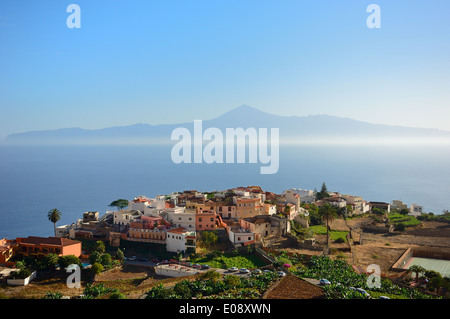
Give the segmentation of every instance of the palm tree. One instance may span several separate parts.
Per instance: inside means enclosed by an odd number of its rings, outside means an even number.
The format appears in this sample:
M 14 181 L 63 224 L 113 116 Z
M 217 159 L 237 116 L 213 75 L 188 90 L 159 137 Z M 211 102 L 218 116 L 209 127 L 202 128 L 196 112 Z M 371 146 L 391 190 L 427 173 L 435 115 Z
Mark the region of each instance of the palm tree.
M 51 209 L 48 213 L 48 218 L 54 225 L 54 229 L 55 235 L 56 237 L 56 222 L 60 220 L 61 216 L 61 212 L 58 209 L 54 208 L 55 209 Z
M 422 267 L 418 265 L 414 265 L 410 267 L 409 266 L 409 270 L 410 272 L 414 272 L 416 275 L 415 281 L 418 282 L 419 275 L 424 273 L 426 270 Z
M 325 204 L 319 208 L 319 216 L 321 217 L 322 221 L 326 222 L 327 238 L 327 248 L 329 245 L 329 222 L 330 222 L 336 218 L 337 216 L 335 209 L 330 205 L 329 204 Z

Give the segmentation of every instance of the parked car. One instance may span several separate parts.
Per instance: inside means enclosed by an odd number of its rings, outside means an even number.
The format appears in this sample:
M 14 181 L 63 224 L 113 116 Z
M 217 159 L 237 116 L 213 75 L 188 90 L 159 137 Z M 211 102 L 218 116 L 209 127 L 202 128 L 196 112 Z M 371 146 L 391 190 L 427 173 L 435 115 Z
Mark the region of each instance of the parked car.
M 181 262 L 180 264 L 184 266 L 192 267 L 192 263 L 188 262 Z
M 227 271 L 234 272 L 235 272 L 239 270 L 237 267 L 231 267 L 227 269 L 229 270 Z
M 380 296 L 379 299 L 391 299 L 389 297 L 385 296 Z
M 267 273 L 272 273 L 270 272 L 272 271 L 267 269 L 262 272 L 266 274 Z
M 282 277 L 286 276 L 286 273 L 282 271 L 278 271 L 277 275 L 278 274 L 281 278 Z
M 259 269 L 255 269 L 252 273 L 256 275 L 261 274 L 262 274 L 262 271 Z
M 158 263 L 159 261 L 159 259 L 158 258 L 154 258 L 151 260 L 155 263 Z
M 242 268 L 238 271 L 243 274 L 247 273 L 251 273 L 250 272 L 249 270 L 245 268 Z
M 364 289 L 360 288 L 356 288 L 356 292 L 357 291 L 367 296 L 369 296 L 369 294 Z
M 210 269 L 211 267 L 209 265 L 205 264 L 201 266 L 201 269 Z
M 137 257 L 136 256 L 132 256 L 127 259 L 130 261 L 136 261 L 137 259 Z
M 141 258 L 136 259 L 141 262 L 148 262 L 149 260 L 149 259 L 145 257 L 141 257 Z
M 191 267 L 198 269 L 201 269 L 202 266 L 199 264 L 195 264 Z
M 320 279 L 319 283 L 321 284 L 319 285 L 331 285 L 331 282 L 329 280 L 325 279 Z

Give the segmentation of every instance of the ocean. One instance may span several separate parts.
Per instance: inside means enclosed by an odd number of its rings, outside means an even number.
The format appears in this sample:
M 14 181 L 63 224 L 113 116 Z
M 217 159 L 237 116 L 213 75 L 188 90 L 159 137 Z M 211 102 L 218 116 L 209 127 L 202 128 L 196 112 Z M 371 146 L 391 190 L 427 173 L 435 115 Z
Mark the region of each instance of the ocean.
M 260 164 L 174 164 L 171 158 L 171 146 L 152 145 L 115 146 L 21 146 L 1 145 L 0 150 L 0 238 L 11 238 L 31 236 L 53 236 L 53 225 L 47 218 L 47 211 L 57 207 L 63 214 L 58 226 L 75 222 L 86 211 L 99 211 L 101 215 L 111 208 L 107 205 L 119 198 L 132 199 L 140 194 L 150 197 L 186 190 L 210 191 L 227 189 L 238 186 L 260 185 L 264 190 L 280 193 L 288 188 L 319 189 L 324 181 L 330 191 L 337 191 L 343 194 L 359 195 L 368 201 L 390 201 L 398 199 L 409 205 L 413 203 L 422 205 L 425 211 L 439 214 L 445 209 L 450 209 L 450 150 L 448 146 L 322 146 L 280 146 L 280 160 L 278 173 L 271 175 L 260 175 Z

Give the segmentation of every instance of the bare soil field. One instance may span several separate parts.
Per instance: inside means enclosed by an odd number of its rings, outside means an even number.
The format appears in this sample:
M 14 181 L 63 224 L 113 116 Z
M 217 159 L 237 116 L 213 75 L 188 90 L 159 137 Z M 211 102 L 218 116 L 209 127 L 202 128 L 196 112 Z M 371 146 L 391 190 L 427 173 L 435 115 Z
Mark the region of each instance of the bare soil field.
M 362 245 L 352 245 L 352 252 L 342 251 L 343 248 L 348 247 L 344 244 L 337 244 L 330 240 L 331 258 L 344 258 L 349 264 L 353 264 L 365 270 L 369 265 L 374 264 L 379 265 L 382 273 L 388 275 L 399 274 L 389 268 L 397 261 L 408 248 L 429 248 L 437 249 L 450 254 L 450 224 L 439 222 L 422 222 L 422 225 L 412 228 L 408 228 L 403 232 L 397 232 L 380 234 L 364 232 L 362 236 Z M 372 221 L 369 217 L 346 220 L 348 227 L 352 228 L 361 224 L 368 223 Z M 290 248 L 285 250 L 291 252 L 309 255 L 320 255 L 323 251 Z M 317 245 L 325 245 L 326 241 L 326 235 L 315 235 Z M 332 226 L 343 230 L 345 228 L 342 223 L 336 223 Z M 360 229 L 356 229 L 355 234 L 359 233 Z
M 281 280 L 274 284 L 274 286 L 269 289 L 263 297 L 265 299 L 324 299 L 325 297 L 323 290 L 319 287 L 297 277 L 288 275 Z
M 356 264 L 364 268 L 371 264 L 377 264 L 380 266 L 382 273 L 391 274 L 396 273 L 390 270 L 390 268 L 408 248 L 438 248 L 450 252 L 450 226 L 448 223 L 428 222 L 423 222 L 421 226 L 412 228 L 408 228 L 403 232 L 395 232 L 388 234 L 383 234 L 363 233 L 363 244 L 353 246 L 353 251 L 355 258 Z
M 137 299 L 159 282 L 165 286 L 173 285 L 177 282 L 189 278 L 193 279 L 197 276 L 174 278 L 161 277 L 151 273 L 137 269 L 131 271 L 129 266 L 125 269 L 120 267 L 102 273 L 96 277 L 95 285 L 100 283 L 109 288 L 116 288 L 129 299 Z M 40 299 L 45 296 L 47 292 L 60 292 L 65 296 L 76 297 L 83 293 L 84 289 L 89 282 L 81 281 L 81 288 L 68 288 L 64 278 L 46 278 L 48 279 L 35 280 L 25 287 L 13 287 L 5 285 L 0 287 L 0 297 L 16 299 Z

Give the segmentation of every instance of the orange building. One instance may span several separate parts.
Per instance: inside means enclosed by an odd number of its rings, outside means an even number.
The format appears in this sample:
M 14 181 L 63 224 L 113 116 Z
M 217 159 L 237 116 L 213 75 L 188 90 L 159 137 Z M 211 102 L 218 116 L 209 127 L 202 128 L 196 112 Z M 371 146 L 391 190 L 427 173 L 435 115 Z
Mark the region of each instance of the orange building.
M 15 241 L 17 245 L 16 252 L 26 256 L 33 256 L 40 257 L 52 253 L 56 254 L 60 256 L 74 255 L 77 257 L 81 257 L 81 242 L 65 238 L 53 237 L 47 237 L 49 238 L 41 237 L 30 236 L 26 238 L 16 238 Z
M 242 197 L 236 199 L 236 205 L 237 209 L 236 214 L 238 219 L 243 218 L 247 218 L 255 216 L 264 214 L 264 207 L 261 201 L 261 198 L 248 198 Z
M 217 217 L 216 213 L 214 212 L 199 212 L 195 214 L 196 222 L 196 231 L 208 230 L 212 230 L 216 229 Z
M 13 253 L 13 247 L 14 247 L 10 242 L 5 239 L 0 239 L 0 264 L 6 263 L 12 257 Z

